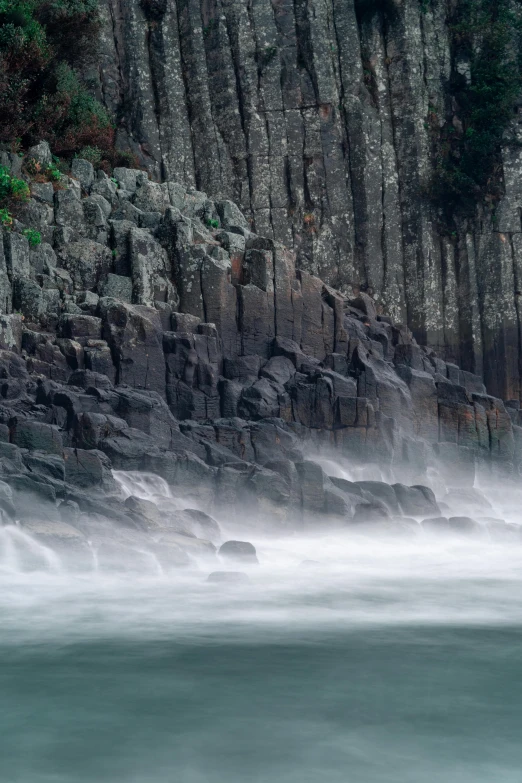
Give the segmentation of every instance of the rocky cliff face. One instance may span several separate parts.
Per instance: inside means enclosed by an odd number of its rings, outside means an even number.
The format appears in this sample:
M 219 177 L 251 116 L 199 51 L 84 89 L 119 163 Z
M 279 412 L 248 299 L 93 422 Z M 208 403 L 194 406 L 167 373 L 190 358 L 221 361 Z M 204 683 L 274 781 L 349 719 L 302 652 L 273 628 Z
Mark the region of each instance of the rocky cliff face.
M 453 68 L 465 73 L 467 63 L 452 59 L 447 18 L 449 5 L 443 0 L 341 0 L 277 0 L 106 0 L 98 84 L 101 97 L 119 119 L 120 144 L 133 147 L 155 178 L 197 187 L 212 197 L 237 201 L 254 231 L 295 251 L 299 267 L 348 293 L 366 289 L 395 321 L 407 323 L 420 343 L 436 349 L 447 360 L 483 377 L 490 393 L 508 399 L 520 399 L 520 333 L 522 161 L 520 148 L 509 141 L 518 138 L 518 118 L 507 131 L 504 153 L 504 195 L 493 222 L 489 212 L 458 222 L 453 235 L 440 230 L 439 217 L 425 192 L 432 171 L 430 118 L 447 116 L 452 104 L 448 85 Z
M 108 467 L 156 472 L 173 485 L 188 481 L 217 502 L 241 503 L 246 490 L 286 519 L 295 509 L 331 512 L 350 517 L 349 506 L 336 491 L 329 496 L 322 471 L 302 461 L 307 451 L 335 450 L 359 460 L 406 467 L 417 479 L 438 456 L 455 483 L 458 464 L 468 484 L 477 465 L 519 471 L 522 441 L 518 407 L 487 394 L 481 379 L 419 346 L 408 329 L 377 313 L 374 300 L 364 292 L 349 298 L 310 273 L 296 268 L 295 254 L 281 244 L 252 232 L 237 205 L 174 182 L 155 183 L 142 170 L 116 169 L 112 179 L 79 158 L 59 185 L 30 181 L 32 198 L 19 212 L 13 230 L 5 230 L 0 255 L 0 292 L 5 312 L 0 321 L 2 373 L 0 418 L 3 473 L 20 481 L 42 481 L 65 497 L 78 497 L 68 485 L 104 487 Z M 39 229 L 44 242 L 31 248 L 25 229 Z M 34 451 L 53 456 L 51 465 L 34 463 Z M 17 155 L 4 155 L 15 174 L 23 163 Z M 44 162 L 50 152 L 44 143 L 31 152 Z
M 76 544 L 91 563 L 87 539 L 112 553 L 116 534 L 120 547 L 147 532 L 150 546 L 170 563 L 183 563 L 194 550 L 207 553 L 220 538 L 219 527 L 207 514 L 226 507 L 227 519 L 270 519 L 278 529 L 295 530 L 321 519 L 342 525 L 380 522 L 400 530 L 428 517 L 426 524 L 448 525 L 431 490 L 421 485 L 430 466 L 441 470 L 449 487 L 472 487 L 476 469 L 519 475 L 522 458 L 522 424 L 519 406 L 488 395 L 480 377 L 438 357 L 433 350 L 418 345 L 409 329 L 378 313 L 373 299 L 363 291 L 349 297 L 296 265 L 295 254 L 282 244 L 251 231 L 246 218 L 231 200 L 210 200 L 206 194 L 174 181 L 152 182 L 144 171 L 119 168 L 112 179 L 83 159 L 74 160 L 71 174 L 54 183 L 28 179 L 31 196 L 0 243 L 0 477 L 0 519 L 16 521 L 49 546 Z M 346 481 L 326 474 L 320 464 L 307 458 L 314 454 L 345 456 L 360 464 L 371 462 L 402 471 L 412 485 Z M 151 472 L 165 481 L 190 508 L 180 511 L 178 500 L 160 493 L 155 504 L 123 495 L 110 470 Z M 17 155 L 2 153 L 2 161 L 15 175 L 29 169 Z M 43 143 L 30 152 L 44 171 L 51 150 Z M 39 232 L 43 241 L 32 246 L 30 230 Z M 466 517 L 465 524 L 482 533 L 484 528 Z

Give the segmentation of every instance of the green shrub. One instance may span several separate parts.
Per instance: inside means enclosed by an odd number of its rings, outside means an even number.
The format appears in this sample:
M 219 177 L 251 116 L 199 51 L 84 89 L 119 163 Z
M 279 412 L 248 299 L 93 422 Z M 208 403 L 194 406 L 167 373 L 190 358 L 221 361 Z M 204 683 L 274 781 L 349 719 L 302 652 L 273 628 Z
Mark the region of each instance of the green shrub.
M 466 211 L 473 211 L 478 200 L 485 198 L 494 202 L 502 194 L 500 147 L 506 128 L 513 116 L 513 111 L 522 87 L 520 60 L 514 34 L 519 25 L 508 0 L 461 0 L 456 6 L 450 25 L 453 65 L 458 60 L 468 60 L 470 67 L 469 80 L 454 67 L 451 85 L 452 103 L 448 110 L 448 117 L 439 131 L 438 117 L 428 118 L 434 141 L 435 173 L 431 186 L 432 195 L 449 215 L 457 208 Z M 459 123 L 454 122 L 455 115 Z
M 94 167 L 98 167 L 102 160 L 102 151 L 97 147 L 90 146 L 86 146 L 81 149 L 78 156 L 79 157 L 91 163 Z
M 10 195 L 11 183 L 11 177 L 10 173 L 6 167 L 0 165 L 0 199 L 5 199 Z
M 11 200 L 22 202 L 27 202 L 30 197 L 30 192 L 28 184 L 23 180 L 13 177 L 5 166 L 0 166 L 0 201 Z
M 39 182 L 51 181 L 52 182 L 59 182 L 61 178 L 61 173 L 56 163 L 53 163 L 44 168 L 41 163 L 32 158 L 31 158 L 25 162 L 25 169 L 30 176 Z
M 30 190 L 28 185 L 25 181 L 15 178 L 11 178 L 11 196 L 13 200 L 23 202 L 27 202 L 30 198 Z
M 12 176 L 9 171 L 5 166 L 0 166 L 0 221 L 1 225 L 9 230 L 13 224 L 13 217 L 10 210 L 15 208 L 16 203 L 24 203 L 28 201 L 30 197 L 30 191 L 29 187 L 25 181 Z
M 103 150 L 112 151 L 114 146 L 114 131 L 112 121 L 105 109 L 92 95 L 78 76 L 96 56 L 98 31 L 100 26 L 98 0 L 0 0 L 0 141 L 9 142 L 20 137 L 23 147 L 45 138 L 63 155 L 71 157 L 85 146 L 97 146 Z
M 46 172 L 48 179 L 54 182 L 58 182 L 61 180 L 62 174 L 58 167 L 54 164 L 50 164 L 47 168 Z
M 211 228 L 215 229 L 219 228 L 219 221 L 216 219 L 208 219 L 206 222 L 207 226 Z
M 137 169 L 141 168 L 139 160 L 135 154 L 131 152 L 114 149 L 110 158 L 111 165 L 117 168 L 117 166 Z
M 13 224 L 13 217 L 6 208 L 0 208 L 0 222 L 5 228 L 10 229 Z
M 67 110 L 64 119 L 67 124 L 77 127 L 85 127 L 94 121 L 104 128 L 112 125 L 111 118 L 105 109 L 88 91 L 79 78 L 77 73 L 65 62 L 60 62 L 55 68 L 55 87 L 57 96 L 63 103 L 67 103 Z
M 41 236 L 40 232 L 30 228 L 28 228 L 23 231 L 23 235 L 27 238 L 30 246 L 35 247 L 42 243 Z

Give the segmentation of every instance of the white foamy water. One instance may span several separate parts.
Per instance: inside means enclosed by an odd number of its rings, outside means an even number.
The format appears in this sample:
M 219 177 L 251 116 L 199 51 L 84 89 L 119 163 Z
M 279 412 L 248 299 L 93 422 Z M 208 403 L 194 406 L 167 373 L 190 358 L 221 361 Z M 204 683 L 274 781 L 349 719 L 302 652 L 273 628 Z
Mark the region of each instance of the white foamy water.
M 0 613 L 4 642 L 28 639 L 53 640 L 57 635 L 68 639 L 112 636 L 131 637 L 170 635 L 175 630 L 179 635 L 198 636 L 227 627 L 237 633 L 286 632 L 290 626 L 297 632 L 349 629 L 359 626 L 417 624 L 501 625 L 522 623 L 522 543 L 511 545 L 438 536 L 419 540 L 370 539 L 334 534 L 320 537 L 295 537 L 279 540 L 255 539 L 260 566 L 235 566 L 249 575 L 248 584 L 215 584 L 206 582 L 209 571 L 231 568 L 218 560 L 205 568 L 190 568 L 165 576 L 152 556 L 148 573 L 129 572 L 74 574 L 57 569 L 15 573 L 4 569 L 0 574 Z
M 151 536 L 114 528 L 111 555 L 98 563 L 93 543 L 93 568 L 77 571 L 65 548 L 57 554 L 15 525 L 0 530 L 0 780 L 8 783 L 246 783 L 453 783 L 519 783 L 522 764 L 518 729 L 522 718 L 522 546 L 519 522 L 520 490 L 512 484 L 472 491 L 447 490 L 436 476 L 432 485 L 445 506 L 444 515 L 469 513 L 483 525 L 477 535 L 429 534 L 418 526 L 395 536 L 370 526 L 357 531 L 324 529 L 283 537 L 268 536 L 262 524 L 248 525 L 247 537 L 256 547 L 260 565 L 229 564 L 216 556 L 192 557 L 186 567 L 168 569 Z M 163 510 L 188 507 L 159 477 L 117 472 L 124 498 L 131 495 L 154 502 Z M 377 469 L 363 473 L 351 466 L 324 465 L 329 473 L 348 480 L 383 478 Z M 247 583 L 208 583 L 209 572 L 241 569 L 248 577 Z M 213 510 L 225 539 L 238 532 L 229 528 L 226 510 Z M 99 520 L 93 527 L 93 541 L 107 532 Z
M 192 556 L 188 567 L 168 569 L 153 544 L 154 537 L 123 530 L 121 552 L 116 538 L 111 544 L 111 556 L 99 567 L 96 546 L 92 546 L 92 569 L 76 573 L 73 559 L 69 561 L 66 547 L 58 554 L 13 524 L 0 529 L 0 613 L 5 641 L 27 638 L 52 638 L 55 633 L 90 638 L 113 632 L 131 637 L 147 632 L 163 635 L 175 628 L 182 634 L 200 634 L 224 626 L 259 628 L 309 630 L 360 626 L 426 623 L 502 625 L 522 622 L 522 529 L 518 522 L 522 491 L 513 483 L 501 490 L 495 484 L 484 489 L 443 489 L 438 498 L 446 505 L 445 515 L 468 514 L 483 522 L 479 535 L 463 536 L 455 533 L 431 534 L 420 527 L 394 534 L 369 526 L 356 529 L 317 529 L 314 533 L 267 537 L 261 526 L 246 525 L 248 539 L 257 549 L 260 565 L 229 564 L 216 555 Z M 186 505 L 161 478 L 152 474 L 115 471 L 124 499 L 131 495 L 156 503 L 160 509 L 182 509 Z M 322 459 L 327 474 L 358 481 L 363 467 Z M 220 570 L 241 570 L 249 576 L 246 583 L 207 583 L 208 574 Z M 229 528 L 225 509 L 214 513 L 221 526 L 223 539 L 239 537 L 237 528 Z M 378 467 L 366 467 L 365 479 L 380 480 L 384 478 Z
M 174 499 L 174 495 L 171 491 L 169 486 L 163 478 L 154 474 L 135 471 L 113 471 L 113 476 L 121 487 L 123 499 L 125 499 L 132 495 L 139 498 L 149 500 L 153 502 L 162 499 Z

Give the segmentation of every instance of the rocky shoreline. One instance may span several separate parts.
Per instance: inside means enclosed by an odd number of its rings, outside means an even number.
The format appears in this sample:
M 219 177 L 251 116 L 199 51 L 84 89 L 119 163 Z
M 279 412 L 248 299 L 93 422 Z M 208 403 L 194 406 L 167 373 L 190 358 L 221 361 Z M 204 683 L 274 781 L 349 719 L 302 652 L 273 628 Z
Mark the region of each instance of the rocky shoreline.
M 44 541 L 83 545 L 85 540 L 117 526 L 128 536 L 146 533 L 165 553 L 168 544 L 172 562 L 182 563 L 195 549 L 213 551 L 221 541 L 211 511 L 226 507 L 231 518 L 270 518 L 275 529 L 298 530 L 322 519 L 342 526 L 383 522 L 404 528 L 406 519 L 441 518 L 441 526 L 473 527 L 474 522 L 448 522 L 431 491 L 419 480 L 436 461 L 453 486 L 472 486 L 475 470 L 518 476 L 522 457 L 522 415 L 517 402 L 505 402 L 488 394 L 480 378 L 440 359 L 432 350 L 418 345 L 405 325 L 396 324 L 362 291 L 350 298 L 296 267 L 295 256 L 282 245 L 252 233 L 236 205 L 173 182 L 156 183 L 142 170 L 116 169 L 112 178 L 78 158 L 59 183 L 29 180 L 31 199 L 19 208 L 12 230 L 4 230 L 0 253 L 0 506 L 4 524 L 17 523 Z M 412 485 L 357 482 L 331 477 L 310 455 L 323 453 L 395 468 L 410 476 Z M 124 492 L 113 471 L 138 471 L 159 475 L 183 501 L 185 508 L 156 504 Z M 4 151 L 0 162 L 19 176 L 26 160 Z M 44 142 L 28 153 L 45 168 L 51 152 Z M 39 233 L 42 241 L 32 247 L 24 231 L 29 228 Z

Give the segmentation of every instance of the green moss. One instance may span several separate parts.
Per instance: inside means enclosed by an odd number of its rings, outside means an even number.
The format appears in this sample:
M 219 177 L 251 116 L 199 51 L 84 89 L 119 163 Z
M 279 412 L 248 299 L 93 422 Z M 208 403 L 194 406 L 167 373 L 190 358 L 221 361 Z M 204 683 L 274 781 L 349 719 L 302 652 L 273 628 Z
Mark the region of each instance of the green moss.
M 276 57 L 278 52 L 278 47 L 274 45 L 267 45 L 258 51 L 257 56 L 258 62 L 261 68 L 262 69 L 266 68 Z
M 23 231 L 23 235 L 27 238 L 30 246 L 35 247 L 42 243 L 41 236 L 40 232 L 30 228 L 28 228 Z
M 219 221 L 216 219 L 207 219 L 206 223 L 208 227 L 215 229 L 219 228 Z

